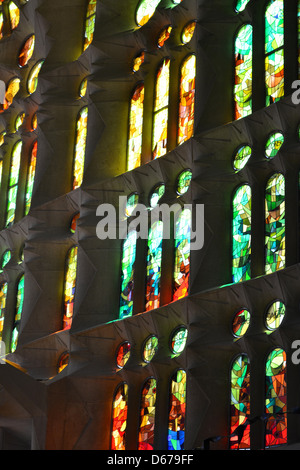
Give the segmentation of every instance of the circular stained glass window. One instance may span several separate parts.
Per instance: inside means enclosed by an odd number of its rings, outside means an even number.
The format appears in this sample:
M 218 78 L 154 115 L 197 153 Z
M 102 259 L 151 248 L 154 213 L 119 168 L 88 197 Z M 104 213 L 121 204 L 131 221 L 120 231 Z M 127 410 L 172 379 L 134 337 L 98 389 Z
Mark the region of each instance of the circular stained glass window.
M 281 132 L 277 132 L 272 134 L 271 134 L 266 143 L 265 152 L 266 158 L 270 159 L 274 158 L 277 154 L 281 147 L 284 142 L 284 137 L 282 133 Z
M 120 345 L 117 351 L 116 361 L 117 365 L 117 367 L 121 369 L 124 367 L 128 360 L 130 356 L 131 345 L 130 344 L 128 341 L 126 341 Z
M 243 309 L 241 310 L 235 314 L 232 324 L 232 331 L 235 337 L 239 338 L 243 336 L 246 332 L 249 326 L 250 322 L 250 313 L 247 309 Z
M 192 173 L 191 171 L 187 169 L 180 173 L 179 177 L 178 178 L 177 189 L 177 193 L 178 195 L 182 195 L 188 191 L 192 177 Z
M 162 184 L 157 185 L 153 190 L 150 196 L 150 207 L 152 208 L 156 207 L 159 201 L 164 194 L 165 192 L 165 186 L 162 182 Z
M 158 347 L 158 338 L 155 336 L 150 336 L 145 342 L 143 348 L 143 360 L 148 363 L 152 360 L 157 351 Z
M 174 354 L 177 355 L 181 354 L 185 348 L 187 339 L 188 331 L 186 327 L 182 326 L 177 329 L 174 333 L 171 338 L 171 349 Z
M 186 44 L 190 42 L 193 36 L 195 29 L 196 25 L 196 21 L 192 21 L 185 25 L 182 31 L 181 36 L 181 40 L 183 44 Z
M 251 147 L 247 145 L 242 145 L 237 151 L 234 158 L 233 165 L 234 169 L 238 171 L 245 167 L 248 161 L 251 156 L 252 151 Z
M 267 310 L 265 318 L 266 327 L 270 330 L 274 331 L 275 330 L 279 327 L 282 322 L 285 315 L 285 307 L 284 303 L 278 300 L 277 300 L 270 305 Z
M 125 215 L 129 218 L 132 214 L 138 203 L 139 198 L 138 194 L 134 193 L 127 198 L 127 201 L 125 211 Z

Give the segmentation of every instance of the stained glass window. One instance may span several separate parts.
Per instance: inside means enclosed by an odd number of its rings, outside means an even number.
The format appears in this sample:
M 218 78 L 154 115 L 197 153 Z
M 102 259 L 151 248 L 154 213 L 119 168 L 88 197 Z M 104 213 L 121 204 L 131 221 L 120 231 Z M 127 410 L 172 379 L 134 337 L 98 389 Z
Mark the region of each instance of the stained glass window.
M 235 192 L 233 199 L 233 212 L 232 235 L 232 274 L 233 282 L 241 282 L 251 278 L 251 190 L 250 186 L 246 184 L 239 187 Z
M 122 369 L 125 365 L 129 359 L 131 350 L 131 345 L 128 341 L 124 341 L 119 347 L 117 351 L 116 360 L 117 367 L 120 369 Z
M 266 157 L 270 159 L 275 157 L 280 149 L 282 145 L 284 142 L 284 137 L 282 133 L 280 132 L 276 132 L 271 134 L 266 143 L 265 152 Z
M 192 21 L 185 25 L 182 31 L 181 36 L 181 40 L 183 44 L 186 44 L 190 42 L 194 34 L 195 29 L 196 25 L 196 21 Z
M 237 0 L 236 3 L 236 4 L 235 8 L 236 12 L 240 12 L 244 10 L 249 2 L 249 0 Z
M 20 325 L 23 306 L 24 298 L 24 275 L 22 275 L 18 283 L 17 290 L 16 307 L 15 316 L 12 334 L 11 343 L 11 352 L 14 352 L 16 350 L 18 339 Z
M 236 358 L 232 366 L 231 373 L 231 402 L 230 443 L 230 449 L 250 449 L 250 424 L 247 423 L 250 413 L 250 363 L 248 357 L 244 354 Z
M 20 51 L 18 59 L 18 63 L 20 67 L 23 67 L 27 65 L 32 56 L 34 51 L 35 41 L 35 35 L 33 34 L 27 39 L 26 40 Z
M 150 198 L 150 207 L 152 208 L 156 207 L 159 202 L 159 201 L 164 194 L 165 192 L 165 186 L 163 183 L 156 186 L 151 193 Z
M 128 196 L 125 209 L 125 213 L 126 217 L 130 217 L 135 209 L 138 203 L 139 199 L 139 197 L 137 193 L 133 193 Z
M 63 325 L 63 329 L 68 329 L 71 327 L 74 310 L 75 292 L 76 288 L 77 266 L 77 261 L 78 247 L 74 245 L 69 251 L 67 255 L 66 262 L 65 274 L 64 285 L 64 304 Z
M 172 26 L 170 25 L 169 25 L 163 29 L 159 35 L 158 41 L 157 42 L 157 46 L 160 48 L 162 48 L 167 40 L 169 39 L 172 30 Z
M 0 287 L 0 341 L 2 341 L 2 337 L 4 324 L 5 312 L 6 303 L 7 289 L 7 282 L 4 282 Z
M 16 28 L 18 26 L 20 19 L 20 11 L 19 9 L 13 1 L 10 1 L 8 6 L 9 16 L 11 28 L 12 30 Z
M 3 268 L 7 265 L 11 258 L 11 250 L 7 249 L 9 250 L 6 250 L 3 254 L 1 261 L 1 268 L 0 272 L 3 272 Z
M 125 437 L 127 422 L 128 396 L 128 385 L 125 383 L 121 383 L 118 387 L 115 393 L 113 403 L 112 427 L 111 444 L 111 450 L 125 450 Z
M 18 186 L 19 178 L 19 173 L 21 158 L 22 146 L 22 142 L 20 139 L 14 146 L 12 152 L 10 171 L 7 199 L 6 227 L 10 225 L 14 222 L 15 216 L 17 197 Z
M 187 192 L 190 186 L 191 181 L 192 177 L 192 172 L 189 170 L 183 170 L 178 177 L 176 190 L 178 195 L 180 196 Z
M 276 330 L 279 327 L 282 322 L 285 315 L 285 307 L 284 303 L 279 300 L 277 300 L 274 302 L 268 307 L 265 318 L 265 322 L 268 329 L 272 331 Z
M 36 130 L 37 128 L 38 123 L 37 122 L 37 113 L 34 113 L 34 114 L 32 118 L 31 127 L 32 125 L 32 130 Z
M 149 364 L 155 355 L 158 349 L 158 338 L 153 335 L 146 339 L 146 340 L 143 346 L 143 361 Z
M 82 183 L 84 171 L 85 156 L 87 133 L 88 109 L 87 105 L 80 110 L 77 120 L 76 125 L 76 134 L 75 149 L 73 169 L 73 189 L 80 187 Z
M 77 223 L 80 216 L 80 212 L 79 212 L 75 214 L 72 218 L 70 226 L 70 232 L 73 234 L 75 234 L 77 226 Z
M 96 6 L 97 0 L 89 0 L 87 10 L 85 26 L 84 43 L 83 51 L 84 50 L 85 51 L 93 41 L 93 37 L 94 33 L 96 16 Z
M 232 325 L 232 331 L 235 337 L 238 338 L 243 337 L 246 332 L 248 329 L 250 322 L 250 318 L 251 316 L 249 311 L 245 309 L 241 310 L 235 314 Z
M 144 63 L 145 57 L 145 53 L 146 52 L 142 51 L 133 59 L 133 67 L 132 65 L 133 72 L 137 72 L 140 68 L 143 63 Z
M 37 141 L 35 141 L 32 148 L 31 153 L 28 171 L 27 178 L 26 188 L 25 199 L 25 215 L 27 215 L 29 211 L 30 210 L 32 197 L 34 181 L 36 168 L 37 152 Z
M 167 141 L 168 119 L 169 90 L 170 64 L 170 58 L 165 58 L 160 66 L 156 76 L 155 98 L 154 107 L 153 127 L 152 146 L 152 158 L 154 159 L 163 156 L 167 151 Z
M 190 209 L 183 209 L 180 213 L 176 221 L 175 230 L 175 260 L 174 265 L 173 288 L 173 300 L 177 300 L 188 295 L 190 268 L 190 239 L 192 216 Z
M 20 88 L 20 79 L 16 77 L 12 79 L 11 79 L 8 84 L 6 89 L 4 102 L 3 105 L 3 110 L 5 110 L 9 107 L 10 107 L 12 103 L 14 98 L 18 92 Z
M 4 18 L 3 13 L 4 12 L 0 11 L 0 39 L 4 38 L 3 37 L 3 32 Z
M 15 123 L 15 131 L 17 132 L 23 124 L 24 122 L 25 117 L 25 113 L 23 112 L 21 112 L 17 117 Z
M 141 0 L 138 7 L 136 14 L 136 21 L 138 25 L 138 26 L 142 26 L 148 22 L 155 12 L 156 8 L 160 2 L 162 0 Z
M 186 373 L 184 370 L 180 369 L 173 375 L 171 380 L 170 401 L 169 421 L 168 428 L 168 450 L 184 450 L 185 428 L 186 397 Z
M 240 28 L 235 41 L 235 73 L 234 96 L 234 119 L 239 119 L 249 115 L 252 111 L 252 49 L 253 29 L 251 25 L 247 24 Z
M 130 107 L 129 126 L 128 146 L 127 165 L 127 170 L 129 171 L 141 165 L 142 143 L 143 119 L 144 91 L 144 84 L 138 84 L 133 93 L 131 99 Z
M 265 410 L 267 417 L 265 428 L 265 445 L 268 447 L 287 443 L 287 415 L 285 414 L 287 410 L 286 404 L 287 404 L 286 366 L 286 354 L 284 350 L 280 348 L 275 348 L 269 355 L 266 362 L 266 383 Z
M 38 82 L 38 77 L 41 69 L 44 62 L 44 59 L 43 59 L 39 61 L 32 67 L 32 68 L 28 76 L 27 83 L 27 89 L 29 94 L 31 94 L 35 92 L 37 88 Z
M 80 84 L 79 91 L 79 95 L 81 98 L 85 97 L 87 89 L 87 86 L 88 80 L 86 76 L 81 82 Z
M 252 151 L 251 147 L 247 145 L 244 145 L 239 148 L 234 157 L 233 165 L 235 170 L 239 171 L 240 170 L 244 168 L 248 161 L 251 156 Z
M 119 318 L 121 319 L 125 317 L 131 316 L 133 311 L 133 300 L 134 278 L 134 270 L 136 255 L 136 249 L 137 235 L 136 231 L 130 231 L 127 237 L 123 243 L 121 266 L 121 290 L 120 299 Z
M 191 55 L 185 59 L 181 67 L 181 69 L 179 99 L 179 112 L 178 135 L 178 144 L 180 144 L 192 137 L 194 130 L 194 117 L 195 95 L 196 60 L 195 55 Z
M 183 327 L 180 327 L 172 334 L 171 339 L 171 349 L 172 353 L 176 356 L 180 355 L 184 350 L 186 345 L 188 333 L 188 331 L 186 327 L 182 326 Z
M 138 450 L 153 450 L 154 442 L 155 413 L 156 407 L 156 380 L 153 378 L 149 378 L 146 382 L 142 390 L 140 416 L 140 423 L 138 439 Z
M 150 310 L 154 308 L 158 308 L 160 304 L 160 291 L 161 269 L 162 250 L 163 230 L 163 221 L 156 221 L 151 227 L 149 231 L 148 242 L 147 267 L 146 288 L 146 311 Z
M 285 267 L 285 180 L 283 174 L 274 174 L 267 183 L 265 194 L 265 272 L 267 275 Z
M 266 94 L 266 104 L 267 106 L 279 100 L 284 94 L 284 24 L 284 0 L 271 0 L 266 8 L 265 17 L 265 72 Z
M 57 369 L 57 373 L 59 373 L 61 372 L 68 366 L 69 362 L 69 356 L 70 356 L 68 351 L 62 353 L 59 359 Z

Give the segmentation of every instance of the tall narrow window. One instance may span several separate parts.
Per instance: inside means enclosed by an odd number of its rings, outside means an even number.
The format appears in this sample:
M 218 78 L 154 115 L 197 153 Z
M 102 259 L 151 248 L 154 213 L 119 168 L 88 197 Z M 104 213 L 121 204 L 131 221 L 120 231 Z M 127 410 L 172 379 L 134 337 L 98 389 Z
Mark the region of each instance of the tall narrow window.
M 251 278 L 251 197 L 251 189 L 249 185 L 242 185 L 235 192 L 233 199 L 232 243 L 232 274 L 233 282 L 241 282 Z
M 148 22 L 155 12 L 156 8 L 160 2 L 160 0 L 141 0 L 138 7 L 136 15 L 136 21 L 138 25 L 138 26 L 142 26 Z
M 87 133 L 88 107 L 86 106 L 80 110 L 77 120 L 76 127 L 76 132 L 75 151 L 73 169 L 73 189 L 80 187 L 82 183 L 84 171 L 85 155 Z
M 13 1 L 10 1 L 8 7 L 9 14 L 10 24 L 12 30 L 14 29 L 18 26 L 20 19 L 20 11 L 19 9 Z
M 32 197 L 33 189 L 35 174 L 36 167 L 37 149 L 37 141 L 35 141 L 32 148 L 31 153 L 28 171 L 27 178 L 26 186 L 25 201 L 25 215 L 27 215 L 29 211 L 30 210 Z
M 177 300 L 188 295 L 190 267 L 190 243 L 191 221 L 191 213 L 190 209 L 183 209 L 177 219 L 175 230 L 175 255 L 173 287 L 173 300 Z
M 83 50 L 85 51 L 93 41 L 93 37 L 94 33 L 96 16 L 96 6 L 97 0 L 89 0 L 87 9 L 85 25 L 84 41 L 84 45 Z
M 138 450 L 153 450 L 154 442 L 155 411 L 156 409 L 156 380 L 153 378 L 149 378 L 146 382 L 143 388 L 142 393 L 141 399 L 140 420 L 140 425 L 138 439 Z
M 0 287 L 0 341 L 2 341 L 3 329 L 4 325 L 5 311 L 6 304 L 7 288 L 7 282 L 4 282 Z
M 186 372 L 180 368 L 173 376 L 171 380 L 170 400 L 169 413 L 168 438 L 168 450 L 184 450 L 185 428 L 186 398 Z
M 284 96 L 284 0 L 271 0 L 266 8 L 265 17 L 265 72 L 266 94 L 266 104 L 267 106 L 277 101 Z
M 111 450 L 125 450 L 125 440 L 127 421 L 128 395 L 128 385 L 125 383 L 121 383 L 118 387 L 115 393 L 113 403 L 112 429 L 111 440 Z
M 12 332 L 11 343 L 11 352 L 14 352 L 16 349 L 18 340 L 20 324 L 21 320 L 23 306 L 24 298 L 24 275 L 22 275 L 18 282 L 17 291 L 16 306 L 14 323 Z
M 0 39 L 4 38 L 3 37 L 3 32 L 4 20 L 4 16 L 2 10 L 0 12 Z
M 266 364 L 266 387 L 265 408 L 267 420 L 266 419 L 265 436 L 265 445 L 268 447 L 287 443 L 287 396 L 286 373 L 286 355 L 285 351 L 279 348 L 275 348 L 268 356 Z
M 179 99 L 179 112 L 178 135 L 178 144 L 180 144 L 192 137 L 194 130 L 194 118 L 195 96 L 195 88 L 196 66 L 196 59 L 195 55 L 189 55 L 184 61 L 181 67 L 181 69 Z
M 134 274 L 134 267 L 136 255 L 136 249 L 137 235 L 136 231 L 131 231 L 128 235 L 123 244 L 121 266 L 122 271 L 121 282 L 121 291 L 120 300 L 119 319 L 132 315 L 133 307 L 133 302 Z
M 156 221 L 151 227 L 149 231 L 148 242 L 147 267 L 146 290 L 146 311 L 150 310 L 154 308 L 158 308 L 160 304 L 160 291 L 161 269 L 162 250 L 163 230 L 163 221 Z
M 240 28 L 235 41 L 235 73 L 234 96 L 234 119 L 239 119 L 249 115 L 252 111 L 252 35 L 253 29 L 251 25 L 247 24 Z
M 231 371 L 231 401 L 230 424 L 230 449 L 250 449 L 250 424 L 247 423 L 250 413 L 250 365 L 248 357 L 245 355 L 240 355 L 233 363 Z
M 155 98 L 154 105 L 153 133 L 152 140 L 152 158 L 154 159 L 163 156 L 167 151 L 167 139 L 168 117 L 169 91 L 170 63 L 170 58 L 165 58 L 160 66 L 156 76 Z
M 274 174 L 267 183 L 265 194 L 265 272 L 267 275 L 285 267 L 285 180 L 283 174 Z
M 74 245 L 69 251 L 67 255 L 65 272 L 64 289 L 64 306 L 63 325 L 63 329 L 68 329 L 71 327 L 74 310 L 75 292 L 76 288 L 77 268 L 77 261 L 78 247 Z
M 144 95 L 144 84 L 141 83 L 137 85 L 132 95 L 131 100 L 130 106 L 129 127 L 128 145 L 127 166 L 127 170 L 129 171 L 141 165 L 142 145 L 143 117 Z
M 32 56 L 34 51 L 35 41 L 35 36 L 33 33 L 29 38 L 28 37 L 22 47 L 18 57 L 18 63 L 20 67 L 25 67 L 28 63 Z
M 16 204 L 17 200 L 17 196 L 19 177 L 20 164 L 21 160 L 22 144 L 21 140 L 14 145 L 12 152 L 10 171 L 7 199 L 6 225 L 6 226 L 10 226 L 14 222 L 15 218 Z

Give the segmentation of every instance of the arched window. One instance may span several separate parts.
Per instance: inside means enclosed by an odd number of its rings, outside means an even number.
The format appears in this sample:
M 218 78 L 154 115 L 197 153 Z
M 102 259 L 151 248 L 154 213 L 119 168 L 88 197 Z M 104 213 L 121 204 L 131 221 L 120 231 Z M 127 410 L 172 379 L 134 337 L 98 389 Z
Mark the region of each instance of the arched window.
M 250 278 L 251 262 L 251 189 L 249 185 L 246 184 L 241 186 L 235 191 L 232 204 L 233 208 L 232 235 L 232 274 L 233 282 L 241 282 Z
M 25 215 L 27 215 L 30 209 L 31 205 L 32 195 L 34 182 L 36 166 L 37 152 L 37 141 L 35 141 L 32 148 L 31 153 L 28 171 L 27 176 L 26 188 L 25 199 Z
M 163 221 L 156 221 L 151 227 L 149 231 L 148 242 L 147 267 L 146 288 L 146 311 L 150 310 L 154 308 L 158 308 L 160 304 L 160 291 L 161 269 L 162 250 L 163 230 Z
M 71 327 L 74 309 L 75 293 L 76 288 L 77 268 L 77 261 L 78 247 L 74 245 L 68 252 L 66 260 L 65 274 L 64 285 L 64 304 L 63 325 L 63 329 L 68 329 Z
M 9 17 L 11 29 L 13 30 L 18 26 L 20 19 L 20 11 L 19 9 L 13 1 L 10 1 L 8 7 Z
M 15 216 L 17 197 L 19 177 L 20 164 L 21 160 L 22 146 L 22 142 L 20 139 L 14 146 L 12 152 L 9 180 L 7 198 L 6 223 L 6 226 L 10 226 L 15 221 Z
M 154 442 L 155 413 L 156 407 L 156 380 L 153 378 L 149 378 L 144 385 L 141 396 L 140 421 L 139 433 L 138 438 L 138 450 L 153 450 Z
M 117 388 L 114 395 L 113 405 L 112 420 L 111 445 L 111 450 L 125 450 L 125 440 L 127 421 L 128 397 L 128 385 L 125 383 L 121 383 Z
M 287 443 L 287 395 L 286 372 L 286 354 L 284 350 L 280 348 L 275 348 L 269 355 L 266 362 L 266 386 L 265 407 L 266 417 L 267 417 L 265 429 L 265 446 L 268 447 Z
M 160 2 L 160 0 L 141 0 L 137 9 L 136 16 L 136 21 L 138 26 L 142 26 L 148 22 L 155 12 L 156 8 Z
M 86 19 L 85 24 L 84 43 L 83 50 L 85 51 L 93 41 L 93 37 L 94 33 L 96 16 L 96 8 L 97 0 L 89 0 L 87 8 Z
M 11 342 L 11 352 L 14 352 L 16 350 L 18 338 L 21 319 L 24 299 L 24 275 L 22 275 L 19 280 L 17 288 L 17 291 L 16 306 L 14 324 L 13 326 Z
M 195 96 L 195 88 L 196 66 L 196 59 L 195 55 L 189 55 L 184 61 L 181 67 L 180 78 L 179 103 L 179 112 L 178 135 L 178 144 L 180 144 L 192 137 L 194 130 L 194 118 Z
M 175 256 L 173 284 L 173 300 L 177 300 L 188 295 L 190 267 L 190 243 L 191 221 L 191 210 L 187 208 L 181 211 L 177 219 L 175 229 Z
M 4 282 L 0 287 L 0 341 L 2 341 L 2 337 L 4 324 L 5 312 L 6 303 L 7 289 L 7 282 Z
M 284 0 L 271 0 L 268 4 L 265 13 L 265 73 L 266 95 L 266 104 L 267 106 L 277 101 L 284 96 Z
M 38 79 L 40 71 L 44 63 L 44 59 L 41 59 L 33 66 L 28 76 L 27 83 L 27 90 L 29 94 L 33 94 L 36 90 L 38 85 Z
M 285 267 L 285 177 L 279 173 L 272 176 L 267 183 L 265 194 L 265 272 L 267 275 Z
M 129 171 L 141 165 L 142 143 L 143 119 L 144 93 L 144 84 L 140 83 L 135 88 L 131 98 L 130 108 L 129 125 L 128 145 L 127 166 L 127 170 Z
M 131 231 L 126 238 L 123 243 L 121 266 L 122 273 L 121 278 L 121 289 L 120 300 L 119 319 L 132 315 L 133 307 L 133 302 L 134 274 L 134 267 L 136 255 L 136 249 L 137 235 L 136 231 Z
M 169 413 L 168 436 L 168 450 L 184 450 L 185 426 L 186 398 L 186 372 L 180 368 L 172 377 L 171 381 L 170 398 Z
M 167 151 L 167 141 L 168 119 L 169 90 L 170 68 L 170 58 L 164 58 L 159 68 L 156 77 L 155 96 L 154 107 L 153 124 L 152 147 L 152 158 L 154 159 L 163 156 Z
M 28 63 L 33 54 L 34 50 L 35 42 L 35 35 L 33 34 L 28 38 L 27 38 L 20 51 L 18 59 L 18 63 L 20 67 L 25 67 Z
M 250 448 L 250 424 L 246 423 L 247 420 L 250 414 L 250 363 L 247 355 L 242 354 L 234 360 L 231 370 L 231 389 L 230 422 L 230 449 L 245 449 Z
M 252 45 L 253 29 L 251 25 L 247 24 L 240 28 L 235 41 L 235 73 L 234 96 L 234 119 L 239 119 L 249 115 L 252 111 Z
M 80 187 L 82 183 L 84 171 L 85 155 L 86 144 L 87 132 L 88 110 L 87 105 L 80 110 L 77 120 L 76 127 L 76 133 L 75 150 L 73 168 L 73 189 Z

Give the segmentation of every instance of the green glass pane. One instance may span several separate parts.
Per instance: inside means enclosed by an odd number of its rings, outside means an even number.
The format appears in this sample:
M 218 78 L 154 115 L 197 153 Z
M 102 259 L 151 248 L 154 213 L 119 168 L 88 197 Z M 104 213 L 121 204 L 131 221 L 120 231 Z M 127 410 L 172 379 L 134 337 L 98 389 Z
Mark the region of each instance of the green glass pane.
M 251 189 L 249 185 L 243 185 L 236 190 L 233 199 L 233 211 L 232 234 L 232 268 L 233 282 L 241 282 L 250 279 L 251 257 L 251 200 L 252 202 L 251 193 Z
M 158 339 L 156 336 L 152 336 L 146 340 L 143 350 L 143 360 L 148 363 L 152 360 L 158 349 Z
M 250 416 L 250 363 L 248 358 L 244 353 L 237 358 L 235 360 L 232 366 L 231 373 L 231 389 L 230 418 L 230 449 L 250 449 L 250 424 L 245 423 Z M 239 432 L 236 431 L 239 426 Z M 245 425 L 242 429 L 241 425 Z
M 271 0 L 266 10 L 265 17 L 265 52 L 269 53 L 283 46 L 284 42 L 284 0 Z
M 31 94 L 35 92 L 37 88 L 38 82 L 38 77 L 41 69 L 44 62 L 44 58 L 43 60 L 38 61 L 33 67 L 30 72 L 28 77 L 27 84 L 28 93 Z
M 270 330 L 275 330 L 279 327 L 282 322 L 285 315 L 285 307 L 284 303 L 278 300 L 278 301 L 273 302 L 271 306 L 268 309 L 266 313 L 266 317 L 265 319 L 267 328 Z
M 165 192 L 165 185 L 163 184 L 159 184 L 161 185 L 156 186 L 152 192 L 150 198 L 150 207 L 152 208 L 156 207 L 159 201 L 164 194 Z
M 237 0 L 235 8 L 236 12 L 240 12 L 244 10 L 249 2 L 249 0 Z
M 138 204 L 139 198 L 138 194 L 134 193 L 128 196 L 127 201 L 125 211 L 125 215 L 128 217 L 130 217 Z
M 240 170 L 244 168 L 248 161 L 251 156 L 252 150 L 249 146 L 246 145 L 239 148 L 234 158 L 233 165 L 235 170 L 239 171 Z
M 181 354 L 185 348 L 188 334 L 188 330 L 184 327 L 180 327 L 180 328 L 176 330 L 171 339 L 171 349 L 174 354 L 177 355 Z
M 247 24 L 240 28 L 235 41 L 235 80 L 234 91 L 235 119 L 239 119 L 251 114 L 252 110 L 252 52 L 253 30 L 251 25 Z
M 121 275 L 121 292 L 120 296 L 119 317 L 121 319 L 125 317 L 131 316 L 133 311 L 133 300 L 134 278 L 134 268 L 136 256 L 136 249 L 137 235 L 136 231 L 131 231 L 128 235 L 126 239 L 123 244 L 121 267 L 122 274 Z
M 169 412 L 168 435 L 168 450 L 172 451 L 175 450 L 184 450 L 185 430 L 186 399 L 186 383 L 187 375 L 184 370 L 180 369 L 172 377 L 170 394 L 169 401 Z
M 22 145 L 22 141 L 18 141 L 13 148 L 11 162 L 9 182 L 7 197 L 7 205 L 6 226 L 10 225 L 14 222 L 15 216 L 18 186 L 20 165 L 21 159 Z
M 7 289 L 7 281 L 0 286 L 0 341 L 2 341 L 2 337 L 4 324 L 5 312 L 6 303 Z
M 146 304 L 145 308 L 147 311 L 154 308 L 158 308 L 160 304 L 160 291 L 161 269 L 162 250 L 163 230 L 163 222 L 159 221 L 153 224 L 149 230 L 148 241 L 147 263 L 146 280 Z
M 177 191 L 178 195 L 182 195 L 188 191 L 191 182 L 192 176 L 192 172 L 189 170 L 185 170 L 178 176 Z
M 265 272 L 267 275 L 285 267 L 285 177 L 281 174 L 274 174 L 267 183 L 265 194 Z
M 14 352 L 16 350 L 19 332 L 19 330 L 21 319 L 23 307 L 24 297 L 24 275 L 22 275 L 18 283 L 17 291 L 16 306 L 14 324 L 12 333 L 11 346 L 11 352 Z
M 274 158 L 280 149 L 284 141 L 284 137 L 282 133 L 281 132 L 277 132 L 275 133 L 274 133 L 269 137 L 267 141 L 265 150 L 265 154 L 267 158 Z
M 176 221 L 175 230 L 175 250 L 173 274 L 173 300 L 178 300 L 188 295 L 190 271 L 190 241 L 191 231 L 192 215 L 190 209 L 186 208 L 181 211 Z
M 97 0 L 89 0 L 89 1 L 87 9 L 85 26 L 84 39 L 84 43 L 83 50 L 85 51 L 93 41 L 94 29 L 95 31 L 96 12 Z

